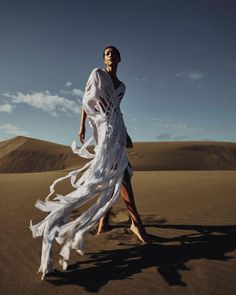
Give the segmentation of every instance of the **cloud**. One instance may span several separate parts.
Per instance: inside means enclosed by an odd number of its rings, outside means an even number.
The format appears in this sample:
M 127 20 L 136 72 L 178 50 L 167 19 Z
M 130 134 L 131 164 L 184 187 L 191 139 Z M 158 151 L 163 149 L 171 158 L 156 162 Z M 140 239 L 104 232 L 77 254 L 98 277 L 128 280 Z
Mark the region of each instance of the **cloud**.
M 72 87 L 72 82 L 69 81 L 65 83 L 65 87 L 70 88 L 71 85 Z
M 189 136 L 186 136 L 182 135 L 184 136 L 179 136 L 173 137 L 173 140 L 178 140 L 176 141 L 181 140 L 189 139 Z
M 75 97 L 79 98 L 76 100 L 81 103 L 82 99 L 84 95 L 84 91 L 80 90 L 82 89 L 76 88 L 71 89 L 73 90 L 60 90 L 59 92 L 63 95 L 71 97 Z
M 161 133 L 160 135 L 156 137 L 156 139 L 161 140 L 166 140 L 167 138 L 167 140 L 171 139 L 172 135 L 173 134 L 166 132 Z
M 4 96 L 12 99 L 11 103 L 18 104 L 22 103 L 33 107 L 40 110 L 47 112 L 51 115 L 54 116 L 58 116 L 58 112 L 70 114 L 79 114 L 81 110 L 80 105 L 76 102 L 63 97 L 56 94 L 52 94 L 48 91 L 44 91 L 46 92 L 34 92 L 26 94 L 19 92 L 15 95 L 8 93 L 3 94 Z
M 156 139 L 159 140 L 203 140 L 206 138 L 210 138 L 215 136 L 216 135 L 213 131 L 206 128 L 205 129 L 198 127 L 194 127 L 182 122 L 177 122 L 173 120 L 163 120 L 159 118 L 151 118 L 152 129 L 157 131 L 158 135 L 157 133 Z
M 160 128 L 163 128 L 173 130 L 179 130 L 181 131 L 185 129 L 185 130 L 189 128 L 187 124 L 182 123 L 178 122 L 174 122 L 173 120 L 162 120 L 158 118 L 151 118 L 151 120 L 154 124 Z
M 175 74 L 176 77 L 183 77 L 188 79 L 192 81 L 197 81 L 202 79 L 207 75 L 195 70 L 192 71 L 182 71 Z
M 157 84 L 157 88 L 161 89 L 166 87 L 167 83 L 165 83 L 159 82 L 161 83 Z
M 19 135 L 27 135 L 30 133 L 27 131 L 21 130 L 21 128 L 10 124 L 6 124 L 4 125 L 0 125 L 0 130 L 1 130 L 6 133 L 10 134 Z
M 72 95 L 77 96 L 83 98 L 84 94 L 84 91 L 80 90 L 81 89 L 74 88 L 71 93 Z
M 137 77 L 132 79 L 136 82 L 148 82 L 148 79 L 145 77 Z
M 178 129 L 183 130 L 181 129 L 186 129 L 189 127 L 185 124 L 181 123 L 174 123 L 176 124 L 172 124 L 168 127 L 175 129 Z
M 236 64 L 231 62 L 224 62 L 223 64 L 223 68 L 224 67 L 231 70 L 236 70 Z
M 178 135 L 177 136 L 175 132 L 163 132 L 155 138 L 158 140 L 170 140 L 174 141 L 187 140 L 192 140 L 194 139 L 194 135 L 195 134 L 191 133 L 186 132 L 186 134 Z
M 0 112 L 3 112 L 12 113 L 13 108 L 12 105 L 7 103 L 7 104 L 0 105 Z

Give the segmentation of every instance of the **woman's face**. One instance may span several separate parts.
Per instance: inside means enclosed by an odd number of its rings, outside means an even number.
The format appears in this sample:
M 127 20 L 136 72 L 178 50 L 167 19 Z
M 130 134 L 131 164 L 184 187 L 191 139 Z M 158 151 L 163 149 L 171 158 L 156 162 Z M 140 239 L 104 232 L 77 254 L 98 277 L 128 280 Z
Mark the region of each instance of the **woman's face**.
M 110 65 L 115 65 L 113 64 L 117 65 L 120 61 L 119 55 L 115 49 L 111 48 L 107 48 L 104 53 L 104 63 L 109 66 Z

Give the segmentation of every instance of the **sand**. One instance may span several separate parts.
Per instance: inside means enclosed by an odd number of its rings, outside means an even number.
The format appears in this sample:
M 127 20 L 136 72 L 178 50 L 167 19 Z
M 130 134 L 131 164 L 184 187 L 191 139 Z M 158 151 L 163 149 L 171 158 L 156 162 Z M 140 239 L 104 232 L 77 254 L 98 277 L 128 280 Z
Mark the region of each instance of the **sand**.
M 56 262 L 57 270 L 44 281 L 40 281 L 40 276 L 37 272 L 40 260 L 41 238 L 33 239 L 29 227 L 29 220 L 32 219 L 34 223 L 40 221 L 45 214 L 34 207 L 36 199 L 45 197 L 48 193 L 49 186 L 55 178 L 65 175 L 74 165 L 69 147 L 23 137 L 18 137 L 7 141 L 0 143 L 0 160 L 5 158 L 3 167 L 8 167 L 8 172 L 0 173 L 0 221 L 1 227 L 0 294 L 94 294 L 225 294 L 236 294 L 236 233 L 236 171 L 233 167 L 236 143 L 193 142 L 163 143 L 136 143 L 131 164 L 137 167 L 132 180 L 137 206 L 147 230 L 153 239 L 153 245 L 142 245 L 129 229 L 129 218 L 121 197 L 112 210 L 110 231 L 96 237 L 96 228 L 86 236 L 87 248 L 84 257 L 73 252 L 67 272 L 62 270 Z M 42 171 L 34 172 L 30 162 L 24 167 L 15 164 L 16 154 L 22 157 L 17 164 L 35 157 L 43 162 L 36 168 Z M 165 163 L 166 171 L 154 169 L 155 163 L 148 166 L 149 161 L 147 149 L 156 155 L 156 163 Z M 188 152 L 193 153 L 193 146 L 195 146 L 194 152 L 202 159 L 202 168 L 192 160 L 187 162 Z M 66 182 L 57 186 L 58 191 L 65 192 L 70 190 L 70 185 Z M 172 157 L 176 162 L 165 161 L 165 155 L 170 155 L 173 151 Z M 55 171 L 47 171 L 49 165 L 46 159 L 50 159 Z M 52 161 L 58 161 L 60 153 L 64 168 Z M 59 247 L 55 243 L 54 252 L 57 261 Z M 209 153 L 218 154 L 221 164 Z M 142 154 L 141 159 L 138 163 L 138 154 Z M 224 169 L 213 169 L 224 165 Z M 25 169 L 29 171 L 23 173 L 18 171 Z M 156 150 L 163 151 L 162 156 Z M 171 165 L 180 169 L 171 169 Z M 189 169 L 184 170 L 185 164 Z M 190 162 L 194 167 L 190 169 Z

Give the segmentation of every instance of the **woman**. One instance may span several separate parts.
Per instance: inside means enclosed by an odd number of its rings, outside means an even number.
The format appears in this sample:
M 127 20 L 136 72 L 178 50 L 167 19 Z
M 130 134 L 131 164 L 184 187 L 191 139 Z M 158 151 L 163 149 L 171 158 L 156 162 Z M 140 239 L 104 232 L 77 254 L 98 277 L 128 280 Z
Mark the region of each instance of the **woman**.
M 29 225 L 34 237 L 43 236 L 41 263 L 39 270 L 42 274 L 42 279 L 44 279 L 45 275 L 53 269 L 52 260 L 52 244 L 55 239 L 62 247 L 60 254 L 62 257 L 59 262 L 66 270 L 70 254 L 71 249 L 75 249 L 78 253 L 83 254 L 84 244 L 83 246 L 84 234 L 90 229 L 99 222 L 97 235 L 105 231 L 108 224 L 109 211 L 121 192 L 129 212 L 132 223 L 130 229 L 143 243 L 151 243 L 150 239 L 145 230 L 136 208 L 130 179 L 132 175 L 132 171 L 127 158 L 125 147 L 132 148 L 132 141 L 127 133 L 122 114 L 120 110 L 120 104 L 125 92 L 125 86 L 123 82 L 119 81 L 116 75 L 117 67 L 121 60 L 119 51 L 113 46 L 109 46 L 105 48 L 103 55 L 106 69 L 95 68 L 91 73 L 87 82 L 83 99 L 83 105 L 79 135 L 82 145 L 81 149 L 77 149 L 75 141 L 71 144 L 73 152 L 84 158 L 93 159 L 80 169 L 72 171 L 67 175 L 54 181 L 50 188 L 50 194 L 46 197 L 45 202 L 38 200 L 36 203 L 36 207 L 45 212 L 50 212 L 46 218 L 36 225 Z M 64 196 L 56 193 L 54 188 L 56 184 L 66 178 L 70 178 L 71 183 L 75 190 Z M 73 211 L 93 199 L 97 199 L 93 205 L 76 219 L 71 221 L 69 219 Z M 87 116 L 89 123 L 93 130 L 93 136 L 85 143 L 85 121 Z M 94 153 L 90 153 L 86 148 L 94 138 L 96 142 Z M 84 171 L 81 177 L 77 180 L 77 174 Z M 50 196 L 55 193 L 57 196 L 51 201 Z

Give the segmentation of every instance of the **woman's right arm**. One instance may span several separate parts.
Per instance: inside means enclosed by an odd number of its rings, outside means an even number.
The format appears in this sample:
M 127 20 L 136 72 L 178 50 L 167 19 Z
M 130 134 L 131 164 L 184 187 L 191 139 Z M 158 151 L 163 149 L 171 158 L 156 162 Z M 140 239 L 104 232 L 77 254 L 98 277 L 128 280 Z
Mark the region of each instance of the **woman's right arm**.
M 80 129 L 78 135 L 80 139 L 80 141 L 83 145 L 84 142 L 85 136 L 85 123 L 87 115 L 87 114 L 84 109 L 83 107 L 82 109 L 81 120 L 80 125 Z
M 93 69 L 86 84 L 85 89 L 85 93 L 83 98 L 83 102 L 85 99 L 85 102 L 89 110 L 91 107 L 91 105 L 87 105 L 89 104 L 87 103 L 95 97 L 98 97 L 98 86 L 97 86 L 99 81 L 97 80 L 99 79 L 98 70 L 96 67 L 95 69 Z M 82 144 L 84 143 L 85 135 L 85 123 L 87 115 L 86 111 L 84 110 L 83 103 L 82 105 L 81 120 L 80 125 L 80 129 L 78 133 L 78 135 Z M 90 110 L 93 111 L 93 109 Z

